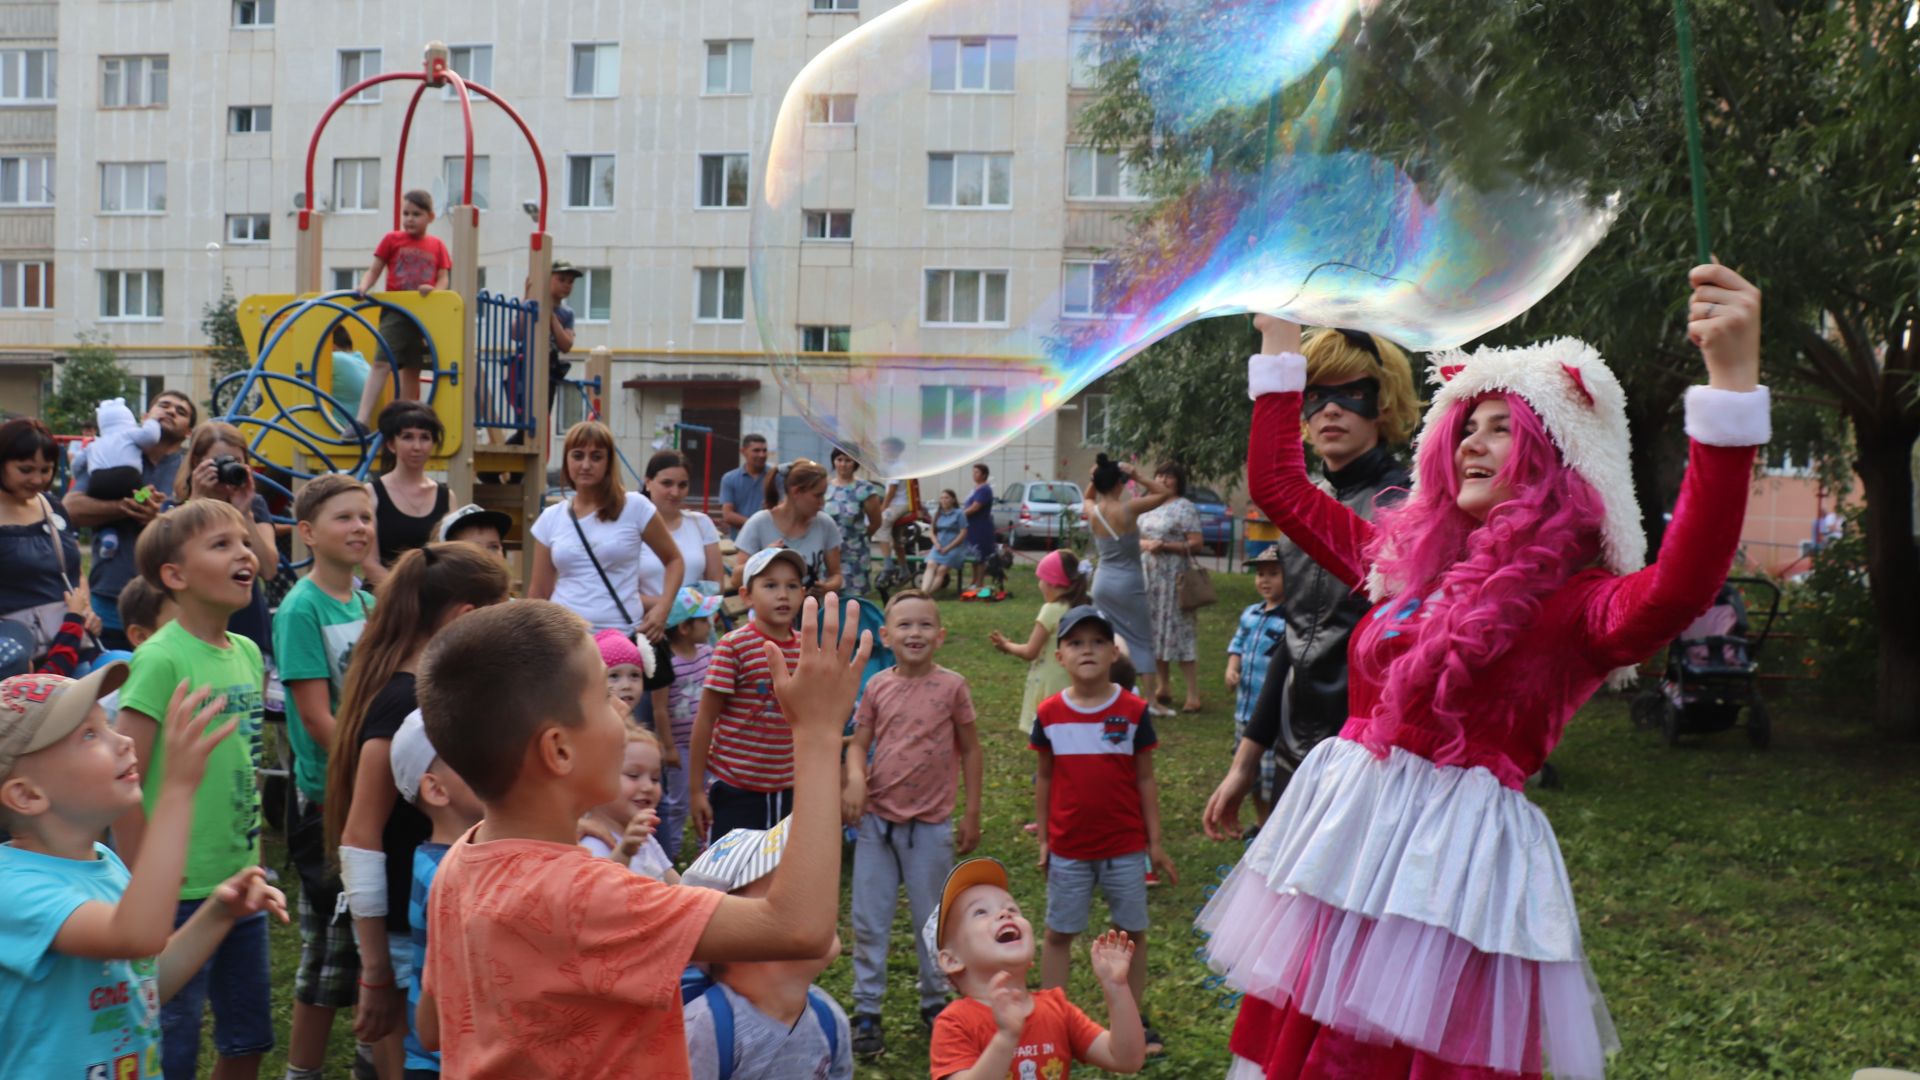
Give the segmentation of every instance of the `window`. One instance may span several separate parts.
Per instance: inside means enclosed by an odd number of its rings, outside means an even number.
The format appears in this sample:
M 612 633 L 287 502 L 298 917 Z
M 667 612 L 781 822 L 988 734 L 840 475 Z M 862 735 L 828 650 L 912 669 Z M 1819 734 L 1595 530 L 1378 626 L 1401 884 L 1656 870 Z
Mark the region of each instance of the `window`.
M 705 94 L 745 94 L 751 92 L 752 42 L 748 40 L 706 41 Z
M 704 322 L 743 322 L 746 286 L 745 268 L 730 267 L 725 268 L 701 268 L 697 270 L 697 297 L 696 320 Z
M 163 314 L 163 273 L 159 270 L 101 270 L 99 274 L 101 292 L 100 315 L 101 319 L 160 319 Z
M 228 132 L 233 134 L 270 132 L 272 124 L 272 106 L 235 106 L 229 108 Z
M 268 242 L 270 238 L 271 214 L 240 214 L 227 216 L 227 238 L 230 243 L 239 244 L 258 244 Z
M 801 351 L 811 353 L 844 353 L 850 351 L 850 326 L 801 326 Z
M 337 267 L 330 270 L 332 291 L 342 291 L 356 289 L 363 272 L 365 268 Z
M 1015 37 L 937 37 L 932 39 L 932 90 L 938 92 L 1010 92 L 1014 90 Z
M 1062 310 L 1063 316 L 1070 318 L 1105 318 L 1110 312 L 1112 263 L 1104 261 L 1069 261 L 1064 264 Z
M 933 442 L 969 441 L 995 433 L 1004 423 L 1006 391 L 1000 387 L 944 386 L 922 386 L 921 391 L 921 438 Z
M 363 80 L 382 72 L 382 49 L 361 49 L 356 50 L 340 50 L 338 54 L 338 79 L 337 92 L 343 92 Z M 364 89 L 349 99 L 349 103 L 375 103 L 381 101 L 381 85 L 375 85 Z
M 53 264 L 49 261 L 8 261 L 0 261 L 0 310 L 12 311 L 47 310 L 53 308 Z
M 56 79 L 56 51 L 51 49 L 0 49 L 0 104 L 45 104 L 55 101 Z
M 467 82 L 490 87 L 493 81 L 493 47 L 489 45 L 450 46 L 448 64 L 449 68 Z M 443 90 L 443 97 L 447 100 L 458 100 L 459 95 L 450 82 Z M 477 106 L 487 99 L 475 94 L 470 97 Z
M 464 197 L 465 155 L 452 155 L 444 158 L 441 181 L 443 206 L 457 205 Z M 473 205 L 482 210 L 490 209 L 490 157 L 476 154 L 473 160 L 473 178 L 472 191 Z
M 858 0 L 809 0 L 809 10 L 813 12 L 858 12 Z
M 1139 200 L 1145 197 L 1134 168 L 1126 163 L 1119 152 L 1098 150 L 1088 147 L 1069 147 L 1067 161 L 1067 194 L 1070 199 L 1098 199 Z
M 149 163 L 102 163 L 101 168 L 100 212 L 110 214 L 163 213 L 166 208 L 166 163 Z
M 813 240 L 851 240 L 853 212 L 849 210 L 819 210 L 804 212 L 805 238 Z
M 163 55 L 102 57 L 101 108 L 163 107 L 168 104 L 169 58 Z
M 705 208 L 745 208 L 748 203 L 748 156 L 744 154 L 701 154 L 700 159 L 700 183 L 699 206 Z
M 1081 442 L 1083 446 L 1106 446 L 1108 441 L 1108 412 L 1109 394 L 1087 394 L 1082 396 L 1082 423 Z
M 334 211 L 340 213 L 370 212 L 379 210 L 379 159 L 375 158 L 336 159 L 334 173 Z
M 1110 60 L 1113 47 L 1113 37 L 1109 32 L 1089 29 L 1070 30 L 1069 87 L 1079 89 L 1096 88 L 1099 84 L 1101 68 Z
M 568 160 L 568 188 L 566 206 L 571 209 L 601 209 L 614 207 L 615 158 L 611 155 L 569 155 Z
M 925 271 L 925 301 L 923 323 L 933 326 L 1004 325 L 1007 321 L 1007 271 L 1001 270 L 930 269 Z
M 818 125 L 851 125 L 855 123 L 856 94 L 812 94 L 807 97 L 808 123 Z
M 928 204 L 935 207 L 1005 208 L 1011 206 L 1011 154 L 938 153 L 929 155 Z
M 578 318 L 584 322 L 605 322 L 609 320 L 612 292 L 612 272 L 610 268 L 585 268 L 571 295 L 569 306 L 579 313 Z
M 54 157 L 49 155 L 0 156 L 0 206 L 13 207 L 54 206 Z
M 575 44 L 572 48 L 572 64 L 571 95 L 577 97 L 614 97 L 618 91 L 619 49 L 618 44 Z
M 274 25 L 276 0 L 232 0 L 232 23 L 235 28 L 253 28 L 270 27 Z

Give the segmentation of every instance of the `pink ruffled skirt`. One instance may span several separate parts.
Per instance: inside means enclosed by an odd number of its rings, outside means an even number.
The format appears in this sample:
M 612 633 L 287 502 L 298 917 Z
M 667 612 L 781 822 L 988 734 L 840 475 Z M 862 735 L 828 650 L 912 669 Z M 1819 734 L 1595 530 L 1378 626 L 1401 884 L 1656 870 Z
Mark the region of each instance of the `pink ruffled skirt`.
M 1210 966 L 1248 996 L 1234 1041 L 1236 1072 L 1262 1076 L 1342 1074 L 1298 1068 L 1301 1023 L 1355 1046 L 1403 1049 L 1430 1060 L 1425 1068 L 1395 1068 L 1397 1075 L 1471 1075 L 1480 1071 L 1534 1076 L 1549 1068 L 1559 1080 L 1598 1079 L 1617 1040 L 1602 997 L 1585 961 L 1567 875 L 1549 825 L 1537 807 L 1482 769 L 1445 768 L 1398 748 L 1380 760 L 1356 743 L 1335 738 L 1308 756 L 1258 839 L 1200 915 Z M 1383 1075 L 1377 1063 L 1357 1075 Z

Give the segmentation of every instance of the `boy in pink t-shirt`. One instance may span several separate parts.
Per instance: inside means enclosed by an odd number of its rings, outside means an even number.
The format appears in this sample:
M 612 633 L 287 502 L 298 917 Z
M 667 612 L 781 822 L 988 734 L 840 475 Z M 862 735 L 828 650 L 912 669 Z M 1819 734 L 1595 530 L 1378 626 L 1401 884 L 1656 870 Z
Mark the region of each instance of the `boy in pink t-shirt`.
M 417 291 L 423 296 L 448 287 L 452 261 L 445 244 L 425 231 L 435 218 L 432 194 L 416 188 L 404 193 L 400 229 L 385 234 L 355 292 L 364 297 L 385 272 L 387 292 Z M 396 388 L 396 400 L 418 400 L 420 396 L 418 372 L 427 366 L 429 347 L 420 326 L 410 314 L 393 307 L 382 307 L 378 325 L 387 350 L 375 349 L 357 413 L 359 423 L 367 424 L 395 365 L 402 373 Z M 387 361 L 390 349 L 394 363 Z
M 855 939 L 853 1049 L 857 1056 L 870 1057 L 883 1051 L 880 1014 L 886 983 L 887 952 L 900 886 L 905 884 L 914 926 L 919 926 L 936 907 L 955 854 L 971 853 L 980 838 L 982 757 L 966 678 L 935 663 L 934 656 L 945 637 L 936 603 L 924 592 L 908 590 L 895 594 L 887 605 L 882 638 L 896 656 L 896 666 L 871 678 L 857 710 L 842 799 L 844 823 L 859 826 L 854 858 L 852 918 Z M 921 1020 L 928 1028 L 946 1003 L 947 981 L 932 952 L 919 946 Z M 951 822 L 957 777 L 965 777 L 966 807 L 956 838 Z
M 830 593 L 823 618 L 808 600 L 797 666 L 774 662 L 773 685 L 793 726 L 796 798 L 790 831 L 809 858 L 782 861 L 764 897 L 748 898 L 665 885 L 576 846 L 578 816 L 617 795 L 627 725 L 607 692 L 603 662 L 583 620 L 558 605 L 537 599 L 483 609 L 451 624 L 428 646 L 419 679 L 419 699 L 429 739 L 485 806 L 485 819 L 447 850 L 428 902 L 428 951 L 417 1018 L 422 1045 L 441 1050 L 444 1074 L 476 1080 L 524 1076 L 690 1076 L 678 980 L 689 961 L 809 960 L 827 952 L 836 931 L 840 844 L 834 807 L 842 719 L 851 707 L 871 645 L 839 637 L 838 604 Z

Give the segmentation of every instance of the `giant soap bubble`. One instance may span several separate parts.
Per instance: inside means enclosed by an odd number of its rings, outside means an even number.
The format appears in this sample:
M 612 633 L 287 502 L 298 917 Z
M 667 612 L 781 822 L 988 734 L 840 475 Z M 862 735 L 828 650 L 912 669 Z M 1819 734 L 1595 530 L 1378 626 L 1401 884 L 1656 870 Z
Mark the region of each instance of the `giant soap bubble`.
M 916 476 L 955 467 L 1004 442 L 1147 345 L 1199 317 L 1272 310 L 1304 323 L 1366 329 L 1421 351 L 1459 345 L 1511 320 L 1553 289 L 1602 237 L 1615 211 L 1590 163 L 1630 115 L 1556 115 L 1554 82 L 1567 59 L 1540 55 L 1523 21 L 1544 8 L 1479 0 L 911 0 L 827 46 L 798 76 L 781 105 L 752 222 L 751 285 L 760 332 L 786 391 L 815 428 L 885 477 Z M 1222 409 L 1233 408 L 1241 388 L 1221 387 Z

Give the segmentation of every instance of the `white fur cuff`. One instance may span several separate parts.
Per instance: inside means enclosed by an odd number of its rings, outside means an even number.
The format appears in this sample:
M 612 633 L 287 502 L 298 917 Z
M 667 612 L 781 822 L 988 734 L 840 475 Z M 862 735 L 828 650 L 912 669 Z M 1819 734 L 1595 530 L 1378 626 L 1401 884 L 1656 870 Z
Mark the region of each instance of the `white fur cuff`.
M 1289 352 L 1277 355 L 1257 354 L 1250 357 L 1248 364 L 1249 398 L 1255 400 L 1264 394 L 1302 391 L 1306 383 L 1306 360 L 1303 355 Z
M 1767 443 L 1771 436 L 1769 390 L 1763 385 L 1747 393 L 1700 386 L 1689 387 L 1685 399 L 1685 431 L 1690 438 L 1703 444 L 1726 447 L 1756 446 Z

